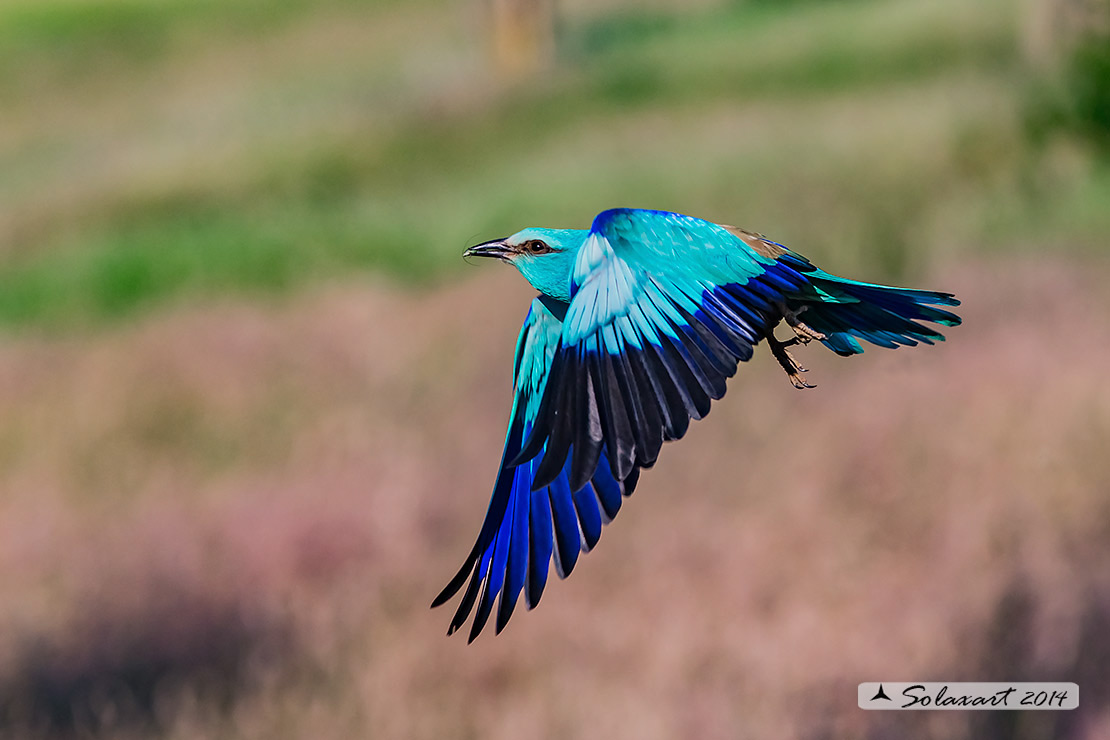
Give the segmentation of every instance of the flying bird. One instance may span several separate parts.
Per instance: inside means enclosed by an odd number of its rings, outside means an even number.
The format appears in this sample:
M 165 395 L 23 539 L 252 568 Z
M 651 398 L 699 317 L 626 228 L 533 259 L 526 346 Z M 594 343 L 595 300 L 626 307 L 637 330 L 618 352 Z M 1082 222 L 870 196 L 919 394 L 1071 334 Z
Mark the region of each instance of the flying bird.
M 622 208 L 600 212 L 588 230 L 532 228 L 469 248 L 464 255 L 493 258 L 513 265 L 540 294 L 532 301 L 517 343 L 513 377 L 514 396 L 504 452 L 486 516 L 474 546 L 459 571 L 431 605 L 439 607 L 467 585 L 447 633 L 460 629 L 476 607 L 469 642 L 483 630 L 497 602 L 496 632 L 503 630 L 522 594 L 529 610 L 540 601 L 552 562 L 561 579 L 572 572 L 580 552 L 590 551 L 635 487 L 641 470 L 653 466 L 664 442 L 683 438 L 691 420 L 700 420 L 725 393 L 727 380 L 763 340 L 796 389 L 811 388 L 789 348 L 817 341 L 843 357 L 863 352 L 860 340 L 885 348 L 943 341 L 944 336 L 921 321 L 952 327 L 961 324 L 958 315 L 936 307 L 960 305 L 952 294 L 857 282 L 824 272 L 802 256 L 760 234 L 671 212 Z M 773 330 L 784 321 L 791 334 L 788 339 L 777 339 Z

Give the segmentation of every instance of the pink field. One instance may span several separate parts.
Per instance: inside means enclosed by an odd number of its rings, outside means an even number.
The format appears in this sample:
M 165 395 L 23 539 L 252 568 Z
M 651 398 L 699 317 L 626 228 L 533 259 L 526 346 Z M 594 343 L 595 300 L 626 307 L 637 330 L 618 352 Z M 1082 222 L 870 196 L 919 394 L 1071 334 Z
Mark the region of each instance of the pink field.
M 487 503 L 507 419 L 512 349 L 530 292 L 510 269 L 476 269 L 462 285 L 419 296 L 371 284 L 319 292 L 279 306 L 230 304 L 190 308 L 90 336 L 4 339 L 0 359 L 0 736 L 283 738 L 719 738 L 1110 737 L 1110 300 L 1106 264 L 1068 265 L 1042 260 L 967 263 L 917 283 L 958 293 L 965 322 L 944 345 L 840 359 L 815 345 L 801 352 L 817 390 L 796 392 L 764 349 L 731 383 L 729 395 L 681 442 L 670 447 L 570 580 L 551 583 L 538 610 L 517 613 L 503 635 L 443 637 L 451 612 L 427 607 L 469 549 Z M 1060 680 L 1080 683 L 1081 709 L 1070 713 L 866 713 L 855 708 L 855 684 L 867 680 Z

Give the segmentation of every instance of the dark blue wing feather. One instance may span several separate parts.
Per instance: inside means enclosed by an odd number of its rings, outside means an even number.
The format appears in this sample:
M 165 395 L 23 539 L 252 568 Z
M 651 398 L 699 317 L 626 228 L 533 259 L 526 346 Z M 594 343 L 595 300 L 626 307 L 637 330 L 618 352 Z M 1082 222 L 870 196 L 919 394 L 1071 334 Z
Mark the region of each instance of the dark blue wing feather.
M 456 575 L 433 602 L 433 607 L 443 604 L 467 584 L 464 595 L 452 619 L 448 633 L 456 632 L 473 612 L 474 618 L 468 638 L 472 641 L 481 632 L 496 609 L 496 632 L 500 632 L 509 620 L 523 592 L 528 609 L 537 605 L 546 585 L 552 559 L 561 578 L 572 572 L 580 552 L 589 550 L 598 542 L 603 522 L 613 519 L 623 498 L 632 493 L 638 477 L 633 473 L 618 481 L 607 466 L 603 450 L 597 453 L 593 478 L 573 491 L 568 480 L 569 466 L 540 487 L 534 481 L 540 458 L 512 464 L 531 428 L 533 418 L 542 406 L 542 391 L 551 377 L 550 365 L 561 336 L 561 308 L 539 299 L 534 301 L 519 339 L 514 374 L 514 406 L 503 457 L 487 513 L 475 545 Z

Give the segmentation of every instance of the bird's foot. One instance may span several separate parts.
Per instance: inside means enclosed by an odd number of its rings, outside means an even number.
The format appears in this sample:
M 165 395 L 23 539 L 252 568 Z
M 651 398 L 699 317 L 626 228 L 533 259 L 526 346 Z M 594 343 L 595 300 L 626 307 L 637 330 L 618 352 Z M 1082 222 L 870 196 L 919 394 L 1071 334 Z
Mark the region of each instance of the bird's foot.
M 775 338 L 773 333 L 769 333 L 767 338 L 772 354 L 786 373 L 794 387 L 798 389 L 814 388 L 815 386 L 806 381 L 801 374 L 809 371 L 797 362 L 788 350 L 787 347 L 797 344 L 805 344 L 809 339 L 804 342 L 797 336 L 785 341 L 780 341 Z
M 817 331 L 799 320 L 795 316 L 792 321 L 788 318 L 788 323 L 794 332 L 795 337 L 802 346 L 813 340 L 822 340 L 826 338 L 825 334 Z
M 817 331 L 800 320 L 798 317 L 807 310 L 808 306 L 803 305 L 795 311 L 788 308 L 783 302 L 779 302 L 776 306 L 782 314 L 783 318 L 794 332 L 794 340 L 785 344 L 797 343 L 805 345 L 814 340 L 822 340 L 826 338 L 825 334 Z

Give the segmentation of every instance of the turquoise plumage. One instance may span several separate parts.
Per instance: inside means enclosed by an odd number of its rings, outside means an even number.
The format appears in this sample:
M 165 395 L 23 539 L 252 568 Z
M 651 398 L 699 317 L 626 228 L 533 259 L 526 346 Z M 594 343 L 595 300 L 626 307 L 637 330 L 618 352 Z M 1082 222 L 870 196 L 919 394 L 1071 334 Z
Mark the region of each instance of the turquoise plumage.
M 481 633 L 497 602 L 496 631 L 502 631 L 523 592 L 528 608 L 539 603 L 552 561 L 560 578 L 570 574 L 581 551 L 589 551 L 635 487 L 641 469 L 653 466 L 664 442 L 683 437 L 691 420 L 705 417 L 741 361 L 750 360 L 755 346 L 764 339 L 796 388 L 810 388 L 788 347 L 817 340 L 841 356 L 863 352 L 860 339 L 885 348 L 943 341 L 943 335 L 920 321 L 956 327 L 960 317 L 938 307 L 960 305 L 951 294 L 891 287 L 843 279 L 820 270 L 803 257 L 758 234 L 674 213 L 635 209 L 614 209 L 598 214 L 589 230 L 531 229 L 468 249 L 466 255 L 492 257 L 513 264 L 541 294 L 533 301 L 518 340 L 514 370 L 514 398 L 503 458 L 488 511 L 476 542 L 462 567 L 432 604 L 438 607 L 467 585 L 447 634 L 455 632 L 476 608 L 469 639 Z M 783 320 L 794 331 L 791 340 L 778 340 L 772 331 Z

